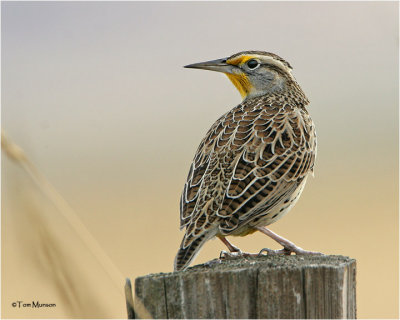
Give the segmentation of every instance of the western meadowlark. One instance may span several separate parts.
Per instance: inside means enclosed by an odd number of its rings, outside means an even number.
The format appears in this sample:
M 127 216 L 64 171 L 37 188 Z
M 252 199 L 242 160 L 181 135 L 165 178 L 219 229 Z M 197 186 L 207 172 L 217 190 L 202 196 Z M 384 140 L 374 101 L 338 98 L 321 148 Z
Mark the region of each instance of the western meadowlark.
M 271 237 L 284 247 L 280 250 L 263 249 L 270 253 L 319 254 L 304 250 L 264 227 L 283 217 L 295 204 L 303 191 L 308 175 L 312 174 L 316 155 L 316 134 L 313 122 L 306 108 L 309 101 L 291 73 L 292 68 L 288 62 L 275 54 L 261 51 L 244 51 L 226 58 L 188 65 L 185 68 L 205 69 L 225 73 L 242 95 L 243 101 L 237 106 L 223 115 L 215 122 L 199 145 L 189 171 L 180 202 L 180 224 L 186 230 L 174 263 L 175 270 L 185 269 L 206 241 L 216 236 L 233 252 L 242 252 L 224 237 L 228 236 L 243 236 L 259 231 Z

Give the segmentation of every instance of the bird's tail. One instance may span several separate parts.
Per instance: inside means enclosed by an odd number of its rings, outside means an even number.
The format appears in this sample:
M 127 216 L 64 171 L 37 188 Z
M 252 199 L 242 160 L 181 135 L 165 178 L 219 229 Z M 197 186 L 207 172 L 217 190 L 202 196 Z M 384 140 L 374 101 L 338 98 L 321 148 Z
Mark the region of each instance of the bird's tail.
M 192 240 L 189 244 L 185 246 L 185 242 L 187 242 L 187 238 L 185 236 L 182 242 L 180 248 L 175 258 L 174 265 L 174 270 L 177 271 L 183 270 L 187 268 L 187 267 L 190 263 L 195 257 L 203 245 L 208 239 L 208 237 L 206 237 L 206 234 L 203 234 L 198 237 Z

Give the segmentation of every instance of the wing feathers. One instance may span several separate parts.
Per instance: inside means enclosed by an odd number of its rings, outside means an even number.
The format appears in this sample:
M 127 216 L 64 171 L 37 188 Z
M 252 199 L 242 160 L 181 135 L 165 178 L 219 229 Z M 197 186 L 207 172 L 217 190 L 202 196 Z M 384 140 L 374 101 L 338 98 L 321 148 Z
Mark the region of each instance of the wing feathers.
M 305 108 L 301 106 L 271 102 L 266 104 L 265 97 L 251 103 L 244 102 L 221 117 L 211 128 L 198 148 L 181 197 L 181 225 L 187 227 L 188 239 L 195 239 L 211 228 L 219 228 L 227 233 L 244 224 L 255 217 L 263 215 L 295 190 L 306 176 L 312 171 L 316 154 L 316 138 L 314 126 Z

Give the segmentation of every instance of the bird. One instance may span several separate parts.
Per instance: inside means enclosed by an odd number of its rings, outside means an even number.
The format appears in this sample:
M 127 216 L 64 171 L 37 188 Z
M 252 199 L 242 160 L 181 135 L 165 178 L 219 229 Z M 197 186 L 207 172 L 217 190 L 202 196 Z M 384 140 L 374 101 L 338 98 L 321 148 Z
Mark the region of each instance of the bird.
M 320 254 L 319 252 L 307 251 L 273 232 L 266 227 L 284 216 L 297 202 L 310 175 L 314 176 L 314 167 L 317 151 L 317 140 L 315 126 L 307 109 L 309 100 L 292 74 L 292 66 L 285 60 L 274 53 L 252 50 L 240 52 L 224 58 L 184 66 L 185 68 L 209 70 L 224 73 L 238 90 L 242 97 L 242 102 L 219 118 L 210 128 L 198 147 L 190 167 L 180 200 L 180 229 L 186 229 L 173 265 L 175 271 L 185 270 L 197 254 L 205 242 L 215 237 L 219 238 L 227 247 L 232 254 L 245 254 L 228 240 L 226 236 L 245 236 L 259 231 L 269 236 L 284 247 L 280 250 L 262 249 L 270 254 Z

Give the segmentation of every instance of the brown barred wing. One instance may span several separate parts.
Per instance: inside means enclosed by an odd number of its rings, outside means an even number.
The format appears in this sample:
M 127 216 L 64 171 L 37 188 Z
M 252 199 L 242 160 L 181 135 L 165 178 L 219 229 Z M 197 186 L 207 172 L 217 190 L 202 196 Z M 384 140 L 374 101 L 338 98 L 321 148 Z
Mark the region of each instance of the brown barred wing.
M 214 129 L 210 130 L 206 138 L 202 142 L 199 147 L 189 173 L 181 198 L 181 228 L 186 227 L 185 234 L 175 260 L 175 270 L 180 270 L 185 268 L 194 257 L 206 241 L 216 235 L 219 223 L 216 213 L 220 207 L 230 180 L 232 173 L 231 165 L 234 160 L 234 153 L 226 148 L 220 150 L 216 143 L 229 139 L 224 130 L 216 140 L 216 136 L 220 126 L 217 124 Z
M 294 107 L 284 107 L 274 114 L 270 114 L 266 111 L 261 113 L 254 122 L 251 129 L 252 135 L 244 145 L 241 155 L 236 164 L 231 180 L 221 207 L 217 214 L 223 220 L 220 226 L 220 231 L 224 234 L 234 233 L 237 229 L 253 220 L 269 213 L 280 203 L 291 196 L 304 179 L 312 170 L 314 164 L 316 152 L 316 139 L 313 124 L 305 109 Z
M 206 183 L 205 182 L 207 176 L 206 171 L 210 172 L 213 168 L 211 168 L 213 164 L 216 160 L 214 150 L 217 139 L 222 132 L 224 134 L 227 129 L 223 127 L 223 121 L 226 116 L 226 114 L 215 122 L 201 142 L 197 150 L 189 171 L 180 200 L 180 221 L 181 229 L 188 225 L 193 220 L 195 213 L 195 208 L 200 206 L 204 199 L 204 195 Z

